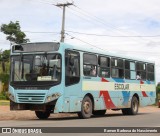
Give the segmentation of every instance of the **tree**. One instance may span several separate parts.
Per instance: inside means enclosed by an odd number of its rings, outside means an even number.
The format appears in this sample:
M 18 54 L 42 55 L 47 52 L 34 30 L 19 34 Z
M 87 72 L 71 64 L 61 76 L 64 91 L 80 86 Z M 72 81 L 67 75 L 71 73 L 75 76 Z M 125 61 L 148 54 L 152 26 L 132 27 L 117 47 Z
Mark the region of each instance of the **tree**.
M 158 91 L 160 94 L 160 81 L 157 85 L 156 89 L 158 94 Z
M 7 71 L 6 70 L 5 63 L 8 62 L 9 62 L 10 50 L 6 50 L 0 53 L 0 61 L 2 65 L 2 69 L 3 73 Z
M 29 39 L 26 39 L 26 35 L 25 33 L 21 31 L 21 28 L 19 23 L 17 20 L 15 23 L 11 21 L 10 22 L 9 24 L 2 24 L 0 29 L 1 31 L 2 32 L 7 35 L 9 35 L 5 38 L 11 42 L 18 44 L 22 43 L 26 43 L 29 42 Z
M 11 42 L 18 44 L 22 43 L 26 43 L 29 42 L 29 39 L 26 39 L 26 35 L 25 33 L 21 31 L 21 28 L 19 23 L 17 20 L 15 23 L 11 21 L 10 22 L 9 24 L 2 24 L 0 29 L 1 31 L 2 32 L 8 36 L 5 38 Z M 4 73 L 5 71 L 5 62 L 9 61 L 9 56 L 10 52 L 9 50 L 5 50 L 4 52 L 0 54 L 0 61 L 2 65 L 2 69 Z
M 156 87 L 156 94 L 160 93 L 160 83 L 158 83 Z
M 0 56 L 0 60 L 2 67 L 1 69 L 0 67 L 0 80 L 3 84 L 3 90 L 1 91 L 7 91 L 8 89 L 9 75 L 10 71 L 9 73 L 10 69 L 10 61 L 9 63 L 10 50 L 4 50 L 6 51 L 1 51 Z
M 26 34 L 25 33 L 21 31 L 21 28 L 19 23 L 17 20 L 15 23 L 11 21 L 10 22 L 9 24 L 2 24 L 0 27 L 0 31 L 7 35 L 6 39 L 10 41 L 11 43 L 22 44 L 20 43 L 25 43 L 29 42 L 29 39 L 26 38 Z M 0 81 L 2 81 L 3 82 L 6 89 L 4 89 L 5 91 L 8 90 L 9 75 L 9 65 L 10 65 L 9 60 L 10 50 L 6 50 L 2 52 L 2 50 L 0 50 L 0 61 L 2 65 L 2 73 L 0 73 Z M 7 67 L 5 66 L 7 65 Z M 7 68 L 8 68 L 7 70 L 6 68 Z

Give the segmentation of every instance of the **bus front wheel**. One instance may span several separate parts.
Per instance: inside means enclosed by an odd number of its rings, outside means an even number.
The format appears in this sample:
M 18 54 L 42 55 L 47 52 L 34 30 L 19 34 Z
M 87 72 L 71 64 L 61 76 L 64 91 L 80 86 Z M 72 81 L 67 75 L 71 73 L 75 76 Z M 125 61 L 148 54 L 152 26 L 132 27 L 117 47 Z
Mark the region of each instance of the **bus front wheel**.
M 85 96 L 82 102 L 81 109 L 80 113 L 79 111 L 78 114 L 79 118 L 84 119 L 90 118 L 92 114 L 92 102 L 89 96 Z
M 49 115 L 50 117 L 50 112 L 48 111 L 35 111 L 36 116 L 40 119 L 48 119 Z

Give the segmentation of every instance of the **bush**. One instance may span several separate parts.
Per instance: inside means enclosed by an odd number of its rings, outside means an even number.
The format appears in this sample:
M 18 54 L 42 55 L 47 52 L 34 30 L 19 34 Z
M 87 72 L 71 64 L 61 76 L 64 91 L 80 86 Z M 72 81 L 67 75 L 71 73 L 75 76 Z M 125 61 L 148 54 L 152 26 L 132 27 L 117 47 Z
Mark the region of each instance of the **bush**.
M 1 73 L 0 76 L 0 80 L 3 84 L 3 90 L 1 91 L 8 91 L 9 81 L 9 74 L 5 73 Z
M 3 73 L 1 73 L 0 76 L 0 81 L 5 84 L 7 84 L 9 81 L 9 74 Z
M 2 91 L 0 94 L 0 100 L 9 100 L 9 98 L 7 92 Z

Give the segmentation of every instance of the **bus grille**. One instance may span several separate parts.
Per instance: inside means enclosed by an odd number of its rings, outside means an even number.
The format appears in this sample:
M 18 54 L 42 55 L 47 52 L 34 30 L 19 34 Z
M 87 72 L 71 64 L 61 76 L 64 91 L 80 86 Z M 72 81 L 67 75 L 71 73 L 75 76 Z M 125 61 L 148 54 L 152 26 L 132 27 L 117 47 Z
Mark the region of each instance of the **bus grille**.
M 44 102 L 45 94 L 46 93 L 38 93 L 40 94 L 34 93 L 17 93 L 18 102 L 21 103 L 43 103 Z

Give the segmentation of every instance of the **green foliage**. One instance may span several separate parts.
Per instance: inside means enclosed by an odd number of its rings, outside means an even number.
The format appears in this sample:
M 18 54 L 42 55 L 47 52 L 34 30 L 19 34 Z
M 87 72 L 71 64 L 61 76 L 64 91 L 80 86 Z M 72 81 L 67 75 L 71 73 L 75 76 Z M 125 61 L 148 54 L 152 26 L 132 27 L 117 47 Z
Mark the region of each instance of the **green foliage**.
M 5 50 L 1 53 L 3 54 L 0 54 L 0 61 L 3 60 L 6 62 L 7 61 L 8 63 L 10 55 L 10 50 Z
M 156 93 L 160 93 L 160 84 L 158 84 L 156 88 Z
M 5 73 L 9 73 L 9 64 L 8 66 L 9 62 L 10 54 L 10 50 L 6 50 L 2 52 L 1 51 L 0 58 L 0 63 L 2 67 L 2 72 L 1 70 L 0 68 L 0 74 L 1 72 Z
M 25 39 L 26 37 L 25 33 L 21 31 L 21 28 L 19 23 L 17 20 L 15 23 L 11 21 L 10 22 L 9 24 L 2 24 L 0 29 L 1 31 L 2 32 L 7 35 L 9 35 L 5 38 L 11 42 L 18 43 L 16 44 L 25 43 L 29 42 L 29 39 Z
M 0 81 L 5 84 L 7 84 L 9 81 L 9 74 L 3 73 L 1 73 L 0 76 Z
M 10 64 L 9 60 L 10 54 L 10 50 L 6 50 L 2 52 L 1 51 L 0 58 L 0 65 L 1 63 L 2 67 L 0 67 L 0 80 L 3 84 L 3 91 L 8 91 L 9 78 Z
M 157 104 L 160 98 L 160 83 L 158 83 L 158 85 L 156 87 L 156 104 Z
M 9 100 L 9 98 L 7 92 L 2 91 L 0 94 L 0 100 Z

